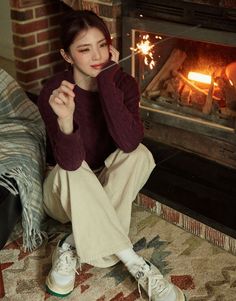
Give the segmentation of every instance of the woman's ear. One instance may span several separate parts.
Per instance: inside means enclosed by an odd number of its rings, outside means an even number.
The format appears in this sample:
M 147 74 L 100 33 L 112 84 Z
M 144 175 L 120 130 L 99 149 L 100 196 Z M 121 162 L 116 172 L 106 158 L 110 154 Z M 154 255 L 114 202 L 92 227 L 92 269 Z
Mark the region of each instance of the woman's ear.
M 65 49 L 60 49 L 60 53 L 64 60 L 70 64 L 72 64 L 73 63 L 70 57 L 64 50 Z

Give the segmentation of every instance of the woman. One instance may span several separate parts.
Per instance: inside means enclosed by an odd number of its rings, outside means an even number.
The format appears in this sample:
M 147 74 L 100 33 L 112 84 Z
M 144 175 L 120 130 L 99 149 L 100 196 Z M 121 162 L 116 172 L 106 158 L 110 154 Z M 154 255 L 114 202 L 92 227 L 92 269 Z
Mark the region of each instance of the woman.
M 139 114 L 139 90 L 135 80 L 119 68 L 118 63 L 119 53 L 111 44 L 111 39 L 107 27 L 100 17 L 91 11 L 83 11 L 75 11 L 66 16 L 62 23 L 62 30 L 61 39 L 62 45 L 61 54 L 65 61 L 71 65 L 71 69 L 57 75 L 47 82 L 40 95 L 38 105 L 46 126 L 57 164 L 45 180 L 44 189 L 44 203 L 47 214 L 63 223 L 71 221 L 72 227 L 72 234 L 66 237 L 59 242 L 52 258 L 52 268 L 46 280 L 47 290 L 52 294 L 62 296 L 69 294 L 74 289 L 75 273 L 78 257 L 81 263 L 85 262 L 98 267 L 107 267 L 113 265 L 121 260 L 147 293 L 149 283 L 151 300 L 174 301 L 184 300 L 182 292 L 164 279 L 157 268 L 136 254 L 133 249 L 128 235 L 130 224 L 132 202 L 150 175 L 155 165 L 152 155 L 145 146 L 141 144 L 143 137 L 143 129 Z

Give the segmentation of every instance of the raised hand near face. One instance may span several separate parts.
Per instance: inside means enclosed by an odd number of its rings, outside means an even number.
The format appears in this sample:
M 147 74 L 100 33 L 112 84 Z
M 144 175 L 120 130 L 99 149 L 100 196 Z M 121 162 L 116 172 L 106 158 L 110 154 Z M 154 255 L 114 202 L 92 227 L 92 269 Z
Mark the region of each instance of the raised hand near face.
M 109 50 L 111 55 L 111 60 L 117 63 L 119 62 L 119 52 L 116 48 L 111 45 L 110 46 Z
M 54 112 L 58 117 L 58 123 L 60 128 L 65 134 L 69 134 L 73 132 L 73 116 L 75 108 L 75 104 L 74 99 L 75 95 L 73 91 L 74 87 L 74 84 L 64 80 L 58 88 L 54 90 L 52 94 L 49 99 L 49 103 L 51 107 Z

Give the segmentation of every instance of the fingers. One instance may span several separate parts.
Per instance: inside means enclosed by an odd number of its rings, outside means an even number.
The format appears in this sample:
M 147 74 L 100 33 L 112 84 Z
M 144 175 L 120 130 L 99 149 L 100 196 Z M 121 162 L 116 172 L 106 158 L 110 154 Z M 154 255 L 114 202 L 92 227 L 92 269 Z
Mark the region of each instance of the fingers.
M 111 45 L 110 44 L 110 48 L 109 50 L 111 54 L 111 60 L 112 60 L 117 63 L 119 62 L 119 52 L 116 48 Z
M 69 97 L 65 94 L 61 92 L 57 91 L 59 90 L 54 90 L 52 96 L 53 99 L 51 100 L 53 100 L 58 104 L 66 104 L 68 100 Z
M 61 82 L 61 84 L 57 90 L 58 93 L 62 93 L 67 94 L 67 95 L 72 97 L 72 99 L 75 95 L 73 91 L 75 85 L 65 80 Z
M 65 104 L 69 101 L 75 97 L 75 95 L 73 91 L 75 85 L 67 81 L 62 81 L 61 85 L 56 89 L 53 92 L 50 98 L 50 102 L 54 101 L 55 103 L 60 104 Z

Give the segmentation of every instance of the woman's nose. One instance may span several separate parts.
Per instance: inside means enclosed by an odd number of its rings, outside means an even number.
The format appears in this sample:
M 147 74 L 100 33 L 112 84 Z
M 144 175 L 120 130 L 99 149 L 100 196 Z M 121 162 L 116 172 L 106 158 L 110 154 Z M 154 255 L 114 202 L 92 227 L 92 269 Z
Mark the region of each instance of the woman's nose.
M 92 57 L 93 60 L 99 60 L 101 58 L 101 54 L 99 49 L 95 49 L 93 52 Z

